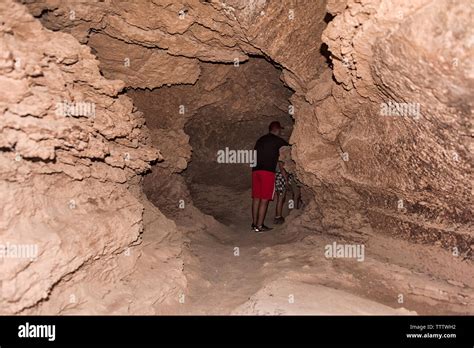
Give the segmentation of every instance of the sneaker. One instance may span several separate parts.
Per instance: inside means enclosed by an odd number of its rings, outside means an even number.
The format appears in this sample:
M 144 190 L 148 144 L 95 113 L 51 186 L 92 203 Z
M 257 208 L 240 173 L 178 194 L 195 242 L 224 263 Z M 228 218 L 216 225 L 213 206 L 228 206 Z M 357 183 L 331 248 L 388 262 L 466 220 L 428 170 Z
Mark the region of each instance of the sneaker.
M 256 226 L 254 229 L 255 232 L 259 233 L 268 231 L 273 229 L 273 228 L 265 226 L 266 225 L 261 225 L 263 226 Z
M 284 217 L 280 216 L 279 217 L 275 217 L 274 222 L 274 224 L 283 224 L 285 221 Z

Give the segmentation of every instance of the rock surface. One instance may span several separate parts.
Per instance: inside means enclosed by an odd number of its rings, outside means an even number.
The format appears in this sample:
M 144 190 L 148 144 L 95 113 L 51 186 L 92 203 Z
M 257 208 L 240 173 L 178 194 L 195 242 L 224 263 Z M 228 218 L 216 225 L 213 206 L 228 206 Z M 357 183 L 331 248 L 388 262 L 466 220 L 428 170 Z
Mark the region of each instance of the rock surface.
M 145 183 L 148 197 L 168 216 L 180 213 L 175 209 L 180 199 L 192 204 L 191 195 L 180 173 L 187 168 L 193 148 L 196 161 L 188 166 L 189 178 L 206 185 L 206 170 L 216 170 L 223 183 L 233 184 L 231 175 L 243 176 L 243 171 L 230 172 L 210 162 L 216 150 L 228 142 L 246 148 L 257 136 L 251 132 L 276 116 L 288 122 L 288 90 L 276 85 L 276 73 L 255 56 L 264 57 L 281 69 L 280 79 L 294 92 L 290 99 L 294 121 L 290 141 L 297 174 L 312 196 L 301 218 L 301 228 L 332 233 L 381 235 L 439 247 L 472 266 L 473 237 L 470 164 L 473 72 L 471 59 L 473 52 L 468 30 L 473 13 L 462 1 L 414 0 L 406 3 L 383 0 L 337 0 L 300 2 L 252 0 L 214 1 L 86 2 L 48 0 L 25 4 L 46 28 L 71 34 L 46 31 L 18 5 L 2 4 L 0 83 L 4 92 L 0 97 L 1 190 L 6 209 L 2 210 L 1 240 L 36 240 L 43 252 L 37 262 L 3 263 L 2 282 L 2 312 L 17 312 L 47 297 L 54 284 L 87 264 L 100 270 L 100 263 L 91 260 L 118 262 L 116 255 L 140 237 L 143 204 L 148 204 L 139 189 L 140 177 L 158 159 Z M 62 101 L 95 103 L 95 117 L 57 116 L 54 105 Z M 246 134 L 244 140 L 231 136 L 221 143 L 220 138 L 236 127 Z M 176 292 L 185 283 L 178 271 L 173 277 L 179 286 L 169 286 Z M 88 44 L 99 59 L 101 71 L 109 80 L 100 77 L 98 63 L 87 47 L 77 43 Z M 81 221 L 84 238 L 77 236 L 77 221 Z M 124 86 L 137 89 L 126 92 L 134 101 L 120 92 Z M 128 273 L 116 265 L 118 274 Z M 139 110 L 145 114 L 148 131 Z M 260 92 L 253 95 L 249 84 Z M 245 187 L 246 180 L 236 184 Z
M 330 228 L 374 230 L 418 242 L 435 244 L 472 258 L 472 216 L 470 207 L 471 181 L 469 177 L 469 123 L 472 107 L 472 51 L 466 29 L 473 12 L 460 1 L 417 0 L 402 5 L 383 0 L 297 2 L 254 1 L 208 2 L 188 1 L 180 5 L 164 0 L 143 6 L 111 2 L 117 6 L 101 3 L 79 6 L 51 1 L 28 5 L 33 13 L 40 14 L 44 25 L 70 32 L 82 42 L 96 43 L 99 60 L 108 35 L 125 48 L 116 52 L 119 62 L 130 53 L 153 49 L 155 60 L 144 58 L 145 65 L 157 67 L 165 49 L 169 61 L 181 59 L 221 62 L 241 62 L 256 54 L 266 56 L 282 68 L 281 78 L 294 92 L 291 101 L 294 108 L 293 156 L 301 179 L 314 193 L 315 201 L 313 214 L 320 215 L 320 225 Z M 199 69 L 181 61 L 179 66 L 186 70 L 174 69 L 159 78 L 151 78 L 157 87 L 168 81 L 178 84 L 195 82 Z M 104 52 L 102 61 L 107 74 L 129 81 L 130 86 L 152 86 L 145 76 L 137 83 L 134 68 L 124 76 L 123 67 L 112 64 Z M 384 105 L 407 103 L 415 113 L 384 115 Z M 185 123 L 181 123 L 168 137 L 184 145 L 186 136 L 180 132 Z M 169 166 L 179 158 L 179 168 L 184 169 L 186 156 L 182 152 L 168 161 Z M 75 10 L 74 20 L 68 19 L 68 10 Z M 194 100 L 190 108 L 198 109 L 201 104 Z M 363 219 L 354 222 L 353 215 L 362 215 Z M 99 34 L 87 35 L 91 29 Z M 143 15 L 156 12 L 154 17 Z
M 245 315 L 359 315 L 412 315 L 417 314 L 404 309 L 394 309 L 366 299 L 358 297 L 343 291 L 319 285 L 313 285 L 286 279 L 278 279 L 268 284 L 249 299 L 249 301 L 237 308 L 232 314 Z
M 422 243 L 436 244 L 464 257 L 472 258 L 472 214 L 470 200 L 472 185 L 469 168 L 469 120 L 472 116 L 472 49 L 469 45 L 469 34 L 465 29 L 472 17 L 472 8 L 467 9 L 462 1 L 413 1 L 402 4 L 378 1 L 348 1 L 344 8 L 339 1 L 331 1 L 327 8 L 335 17 L 323 34 L 323 41 L 328 45 L 333 58 L 335 84 L 331 81 L 332 94 L 314 103 L 313 112 L 301 119 L 316 119 L 321 138 L 302 156 L 296 151 L 298 165 L 304 167 L 305 159 L 322 152 L 331 143 L 338 151 L 325 160 L 329 164 L 320 168 L 317 173 L 318 180 L 324 183 L 333 182 L 338 186 L 347 187 L 358 197 L 352 202 L 359 206 L 375 231 Z M 413 105 L 416 112 L 384 114 L 385 104 L 406 103 Z M 309 139 L 297 126 L 293 138 Z M 322 76 L 322 84 L 327 84 L 328 76 Z
M 85 278 L 91 282 L 82 285 L 104 293 L 110 292 L 118 281 L 130 272 L 141 252 L 141 234 L 144 230 L 143 215 L 144 208 L 138 175 L 150 170 L 150 162 L 162 159 L 159 151 L 151 145 L 142 114 L 134 109 L 132 101 L 121 92 L 124 86 L 123 82 L 107 80 L 100 75 L 97 61 L 87 46 L 81 45 L 69 34 L 49 31 L 28 13 L 24 6 L 8 1 L 0 3 L 1 26 L 0 31 L 1 61 L 0 134 L 0 181 L 2 200 L 0 231 L 2 248 L 0 313 L 19 313 L 35 306 L 41 313 L 41 302 L 47 300 L 54 289 L 54 301 L 46 306 L 48 313 L 63 312 L 66 308 L 78 308 L 85 302 L 89 311 L 94 305 L 93 296 L 78 290 L 68 292 L 64 291 Z M 164 241 L 177 230 L 174 224 L 163 216 L 158 216 L 168 228 L 152 227 L 146 233 L 159 233 Z M 31 253 L 15 254 L 10 252 L 28 245 L 35 246 Z M 178 274 L 169 277 L 167 281 L 183 283 L 183 275 Z M 156 297 L 164 296 L 166 283 L 156 288 Z M 117 311 L 126 312 L 131 306 L 124 302 Z M 177 257 L 179 250 L 171 249 L 169 258 Z M 97 308 L 97 314 L 111 309 L 104 305 L 104 309 Z M 129 288 L 131 303 L 136 296 Z M 133 250 L 128 257 L 129 246 Z

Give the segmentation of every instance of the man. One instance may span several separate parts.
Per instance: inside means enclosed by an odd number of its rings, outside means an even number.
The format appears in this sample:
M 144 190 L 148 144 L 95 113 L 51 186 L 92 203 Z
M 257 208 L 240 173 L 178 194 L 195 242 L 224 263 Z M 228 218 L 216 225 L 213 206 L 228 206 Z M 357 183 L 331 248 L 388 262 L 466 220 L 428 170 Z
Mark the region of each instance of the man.
M 269 133 L 259 138 L 256 143 L 254 149 L 257 153 L 257 162 L 255 166 L 252 170 L 252 229 L 256 232 L 264 232 L 272 229 L 264 225 L 264 222 L 268 206 L 270 200 L 273 200 L 275 185 L 275 173 L 278 160 L 280 147 L 290 145 L 280 137 L 283 128 L 278 121 L 272 121 L 269 126 Z

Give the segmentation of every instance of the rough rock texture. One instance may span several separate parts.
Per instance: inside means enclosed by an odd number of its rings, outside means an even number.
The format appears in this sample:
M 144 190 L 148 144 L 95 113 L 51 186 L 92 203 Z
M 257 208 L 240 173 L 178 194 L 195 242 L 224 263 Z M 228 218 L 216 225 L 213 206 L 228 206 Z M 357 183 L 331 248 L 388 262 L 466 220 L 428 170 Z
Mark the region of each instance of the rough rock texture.
M 155 146 L 163 150 L 164 161 L 155 166 L 147 186 L 153 188 L 148 194 L 163 211 L 190 197 L 183 179 L 178 173 L 187 167 L 193 146 L 198 157 L 209 159 L 209 149 L 219 144 L 214 135 L 240 124 L 239 116 L 262 111 L 259 107 L 243 109 L 246 105 L 231 104 L 238 108 L 233 123 L 210 123 L 222 110 L 220 86 L 234 72 L 244 72 L 243 81 L 252 81 L 245 72 L 252 67 L 251 55 L 263 56 L 282 69 L 281 80 L 295 92 L 291 98 L 295 122 L 290 140 L 297 174 L 313 195 L 301 218 L 301 226 L 310 230 L 335 234 L 384 235 L 400 239 L 442 247 L 461 260 L 472 259 L 473 242 L 471 202 L 472 180 L 470 168 L 472 93 L 472 48 L 468 30 L 473 11 L 460 0 L 415 0 L 407 2 L 384 0 L 273 1 L 167 1 L 141 2 L 109 1 L 90 3 L 48 0 L 27 4 L 28 8 L 48 28 L 70 33 L 79 41 L 90 45 L 98 55 L 104 76 L 123 79 L 128 87 L 162 88 L 152 91 L 128 91 L 137 107 L 145 112 Z M 105 98 L 105 113 L 114 113 L 114 124 L 108 118 L 92 125 L 89 133 L 103 136 L 85 143 L 63 142 L 62 128 L 55 127 L 35 133 L 26 111 L 18 111 L 14 118 L 17 123 L 2 139 L 2 147 L 36 159 L 28 165 L 82 179 L 82 170 L 96 169 L 113 182 L 115 191 L 132 176 L 146 169 L 148 162 L 157 156 L 153 149 L 143 150 L 143 141 L 132 142 L 138 151 L 131 153 L 132 162 L 123 161 L 124 146 L 131 146 L 123 138 L 143 136 L 134 125 L 130 101 L 124 96 L 110 100 L 118 91 L 111 81 L 100 80 L 94 98 Z M 384 103 L 410 103 L 420 108 L 417 114 L 383 116 Z M 4 80 L 13 99 L 4 102 L 9 106 L 22 100 L 15 92 L 27 88 L 25 79 L 14 83 Z M 200 62 L 241 63 L 238 71 L 232 66 L 209 66 Z M 57 63 L 65 69 L 74 69 L 76 63 L 70 57 Z M 88 78 L 82 75 L 75 83 L 82 94 Z M 126 191 L 120 191 L 124 198 L 112 200 L 117 205 L 128 203 Z M 274 99 L 283 106 L 275 109 L 286 111 L 282 94 Z M 8 162 L 8 178 L 19 171 Z M 35 136 L 24 137 L 21 133 L 29 126 Z M 4 160 L 12 161 L 15 153 L 8 151 Z M 72 157 L 69 163 L 82 163 L 77 166 L 68 166 L 63 159 Z M 228 88 L 236 91 L 248 90 L 237 85 Z M 197 137 L 204 129 L 209 130 L 209 136 Z M 8 214 L 14 215 L 16 205 L 12 204 Z M 180 105 L 184 106 L 185 114 L 179 114 Z M 181 67 L 169 71 L 164 66 Z M 29 146 L 33 140 L 42 146 Z
M 123 80 L 127 86 L 137 88 L 151 88 L 160 87 L 166 84 L 190 83 L 195 83 L 200 73 L 199 65 L 197 59 L 191 59 L 183 57 L 174 57 L 166 53 L 166 50 L 153 49 L 137 45 L 130 45 L 122 41 L 103 34 L 96 33 L 91 35 L 88 43 L 100 61 L 100 68 L 106 78 Z M 173 74 L 168 73 L 173 70 Z
M 183 274 L 183 260 L 182 256 L 183 240 L 180 232 L 172 221 L 166 218 L 160 211 L 144 198 L 141 198 L 145 208 L 143 216 L 143 224 L 144 232 L 142 240 L 127 247 L 120 253 L 107 258 L 102 257 L 89 261 L 89 266 L 79 268 L 72 276 L 68 275 L 62 278 L 58 284 L 51 291 L 49 299 L 24 312 L 30 314 L 58 313 L 63 314 L 106 315 L 143 314 L 149 315 L 162 314 L 172 314 L 187 286 L 187 282 Z
M 346 7 L 336 0 L 328 3 L 328 9 L 335 17 L 322 35 L 333 56 L 335 84 L 327 75 L 322 75 L 320 84 L 330 86 L 332 92 L 325 97 L 308 91 L 304 98 L 314 106 L 298 118 L 298 122 L 313 120 L 321 136 L 312 138 L 311 150 L 303 154 L 296 150 L 297 161 L 302 167 L 312 157 L 322 153 L 332 144 L 334 149 L 325 156 L 325 166 L 320 166 L 315 173 L 319 182 L 333 183 L 352 192 L 356 198 L 351 203 L 360 207 L 374 230 L 414 241 L 439 245 L 467 258 L 472 258 L 472 214 L 470 200 L 472 185 L 469 160 L 470 121 L 472 109 L 472 47 L 469 43 L 469 33 L 465 30 L 473 13 L 462 1 L 413 1 L 401 4 L 378 0 L 361 2 L 348 0 Z M 381 115 L 381 104 L 390 102 L 419 103 L 420 115 L 390 116 Z M 292 137 L 310 139 L 302 127 L 297 127 Z M 347 155 L 345 162 L 341 153 Z
M 321 34 L 324 27 L 325 1 L 302 1 L 295 3 L 289 0 L 270 2 L 259 0 L 206 1 L 188 0 L 180 2 L 165 0 L 141 3 L 114 0 L 110 1 L 79 3 L 75 1 L 43 0 L 27 3 L 32 15 L 41 16 L 42 24 L 53 30 L 61 30 L 70 33 L 83 43 L 88 43 L 97 50 L 99 57 L 108 45 L 121 45 L 115 40 L 120 40 L 127 48 L 114 54 L 103 52 L 105 71 L 114 70 L 123 77 L 123 63 L 126 58 L 130 58 L 130 69 L 125 80 L 132 79 L 142 63 L 157 68 L 164 61 L 168 64 L 174 61 L 178 71 L 168 71 L 165 77 L 176 79 L 179 74 L 184 80 L 189 81 L 191 77 L 183 75 L 181 69 L 188 68 L 191 73 L 192 61 L 221 62 L 232 63 L 246 61 L 250 55 L 263 55 L 282 65 L 291 82 L 300 86 L 316 78 L 324 67 L 325 58 L 320 54 Z M 156 80 L 140 76 L 142 87 L 162 86 L 162 77 Z M 141 48 L 152 48 L 152 53 L 139 54 L 146 51 Z M 311 39 L 311 45 L 301 45 Z M 110 64 L 115 59 L 117 64 Z M 183 61 L 183 57 L 191 58 Z M 166 59 L 164 53 L 169 55 Z
M 78 3 L 74 1 L 38 1 L 27 5 L 34 15 L 41 15 L 42 23 L 47 27 L 54 30 L 60 29 L 70 33 L 83 43 L 87 43 L 95 49 L 103 65 L 104 71 L 108 76 L 125 80 L 131 87 L 159 87 L 164 84 L 193 83 L 199 74 L 198 61 L 215 61 L 232 63 L 236 60 L 242 62 L 248 59 L 247 51 L 258 54 L 258 49 L 244 50 L 248 45 L 235 34 L 242 30 L 236 21 L 228 22 L 229 11 L 216 11 L 212 5 L 196 0 L 179 3 L 172 1 L 140 2 L 113 1 Z M 117 51 L 111 53 L 111 48 Z
M 69 34 L 50 32 L 29 14 L 24 6 L 8 1 L 0 3 L 1 31 L 0 83 L 2 88 L 0 99 L 0 189 L 2 200 L 0 231 L 3 256 L 7 246 L 34 244 L 38 252 L 32 257 L 2 257 L 0 274 L 1 290 L 0 313 L 17 313 L 48 299 L 53 292 L 57 293 L 47 312 L 62 312 L 67 306 L 74 307 L 86 302 L 89 311 L 93 305 L 93 296 L 86 293 L 66 293 L 60 289 L 74 287 L 81 279 L 81 285 L 103 293 L 111 292 L 115 283 L 128 273 L 141 252 L 141 247 L 134 247 L 128 258 L 119 255 L 140 242 L 140 234 L 143 230 L 143 200 L 137 176 L 150 169 L 150 162 L 161 159 L 159 152 L 151 146 L 141 113 L 137 112 L 129 98 L 120 93 L 124 85 L 122 81 L 109 81 L 100 76 L 97 61 L 87 46 L 81 45 Z M 158 215 L 167 228 L 152 228 L 147 232 L 151 234 L 157 229 L 164 236 L 177 232 L 173 223 Z M 117 311 L 125 312 L 133 306 L 122 301 Z M 169 277 L 169 283 L 176 279 L 183 284 L 183 277 L 178 274 Z M 64 114 L 63 103 L 70 103 L 70 114 Z M 96 312 L 108 312 L 112 309 L 105 305 Z M 176 257 L 179 252 L 171 248 L 169 257 Z M 164 295 L 157 283 L 156 297 Z M 130 293 L 130 303 L 136 294 Z

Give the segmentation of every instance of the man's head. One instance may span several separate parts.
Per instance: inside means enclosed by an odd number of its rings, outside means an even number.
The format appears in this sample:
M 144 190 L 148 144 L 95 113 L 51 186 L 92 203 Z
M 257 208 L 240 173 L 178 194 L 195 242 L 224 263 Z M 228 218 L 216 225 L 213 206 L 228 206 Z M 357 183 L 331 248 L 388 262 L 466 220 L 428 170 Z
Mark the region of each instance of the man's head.
M 269 132 L 276 135 L 281 135 L 281 130 L 284 129 L 281 125 L 279 121 L 272 121 L 269 126 Z

